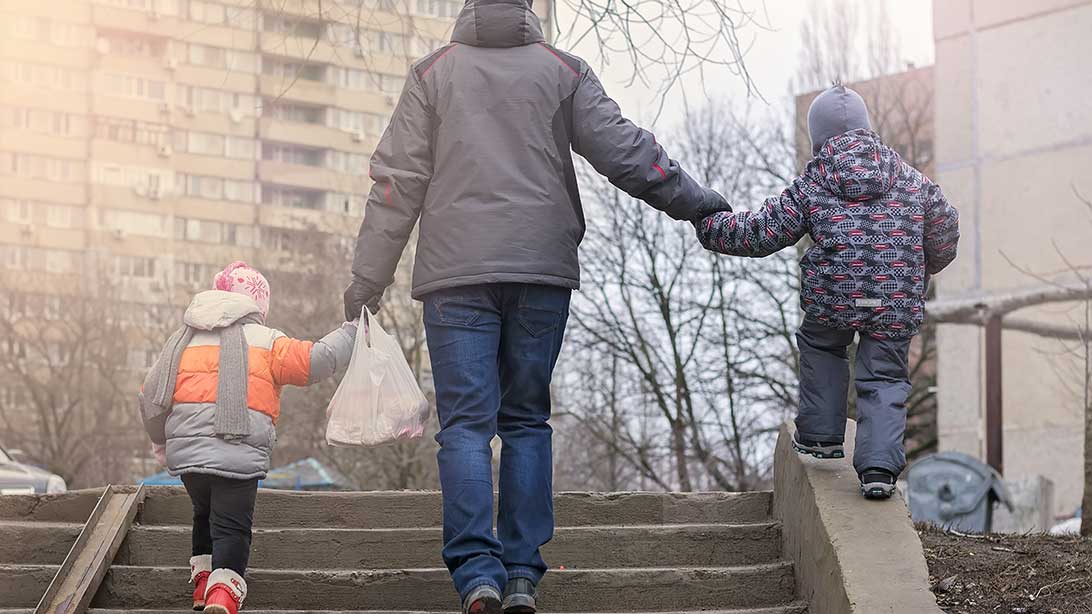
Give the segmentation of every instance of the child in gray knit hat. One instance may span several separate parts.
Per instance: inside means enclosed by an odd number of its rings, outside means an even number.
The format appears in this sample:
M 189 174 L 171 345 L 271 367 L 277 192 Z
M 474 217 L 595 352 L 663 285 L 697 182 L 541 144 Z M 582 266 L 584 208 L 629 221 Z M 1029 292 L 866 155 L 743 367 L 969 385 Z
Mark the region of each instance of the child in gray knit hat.
M 814 242 L 801 260 L 801 306 L 806 315 L 797 333 L 800 367 L 799 407 L 794 445 L 799 452 L 822 458 L 843 458 L 850 374 L 848 347 L 859 337 L 855 366 L 857 435 L 853 462 L 866 498 L 889 498 L 906 463 L 903 442 L 906 424 L 906 403 L 910 390 L 908 349 L 924 318 L 925 298 L 930 276 L 940 272 L 956 257 L 959 236 L 958 213 L 946 200 L 939 186 L 908 164 L 873 131 L 865 102 L 855 91 L 839 84 L 821 93 L 809 108 L 808 123 L 814 157 L 789 187 L 754 211 L 716 213 L 696 224 L 700 242 L 709 250 L 729 255 L 763 257 L 793 245 L 808 235 Z

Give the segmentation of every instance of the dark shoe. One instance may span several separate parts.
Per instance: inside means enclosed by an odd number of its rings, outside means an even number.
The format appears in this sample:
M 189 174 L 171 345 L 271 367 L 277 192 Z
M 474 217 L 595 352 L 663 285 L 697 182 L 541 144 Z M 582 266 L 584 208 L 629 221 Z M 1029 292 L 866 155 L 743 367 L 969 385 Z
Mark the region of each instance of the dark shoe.
M 536 587 L 531 580 L 524 578 L 516 578 L 508 581 L 504 592 L 503 609 L 504 614 L 534 614 L 537 610 L 537 598 Z
M 463 605 L 463 614 L 502 614 L 501 600 L 501 596 L 497 589 L 488 585 L 484 585 L 474 589 L 467 597 Z
M 794 435 L 792 443 L 794 450 L 801 454 L 811 455 L 820 459 L 840 459 L 845 457 L 844 444 L 839 442 L 822 442 L 797 439 L 798 435 Z
M 888 499 L 893 496 L 896 488 L 896 476 L 884 469 L 875 468 L 866 470 L 860 474 L 861 487 L 861 491 L 865 498 L 869 499 L 880 500 Z

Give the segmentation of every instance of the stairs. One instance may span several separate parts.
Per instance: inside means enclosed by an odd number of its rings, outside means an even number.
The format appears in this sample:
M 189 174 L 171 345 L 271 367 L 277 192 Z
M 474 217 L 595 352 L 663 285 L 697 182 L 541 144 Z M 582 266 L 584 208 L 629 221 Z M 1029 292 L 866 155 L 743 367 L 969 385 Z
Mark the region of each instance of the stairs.
M 806 605 L 796 601 L 793 568 L 781 555 L 781 526 L 771 518 L 770 492 L 673 495 L 645 493 L 603 494 L 567 493 L 556 496 L 557 533 L 543 553 L 552 568 L 540 588 L 543 612 L 680 612 L 710 610 L 728 614 L 806 614 Z M 460 606 L 440 557 L 440 501 L 438 493 L 296 493 L 262 490 L 258 498 L 246 610 L 253 612 L 322 611 L 453 612 Z M 93 612 L 183 611 L 189 606 L 190 503 L 182 489 L 151 488 L 141 511 L 93 602 Z M 76 493 L 40 504 L 0 502 L 0 605 L 4 614 L 33 609 L 81 528 L 98 493 Z

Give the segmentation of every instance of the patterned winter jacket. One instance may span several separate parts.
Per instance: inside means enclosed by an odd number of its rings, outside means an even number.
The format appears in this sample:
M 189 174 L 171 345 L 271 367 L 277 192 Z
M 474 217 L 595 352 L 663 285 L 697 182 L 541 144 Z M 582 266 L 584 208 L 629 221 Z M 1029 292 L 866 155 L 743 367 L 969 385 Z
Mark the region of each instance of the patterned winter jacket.
M 250 410 L 251 435 L 239 440 L 227 440 L 216 436 L 214 427 L 220 357 L 218 330 L 259 311 L 256 303 L 248 297 L 227 292 L 209 291 L 197 295 L 185 313 L 185 323 L 198 330 L 182 354 L 170 413 L 158 426 L 146 425 L 154 443 L 166 443 L 168 470 L 173 475 L 199 473 L 239 479 L 264 478 L 268 472 L 271 453 L 276 441 L 276 424 L 279 418 L 281 389 L 284 385 L 309 386 L 344 370 L 351 359 L 357 327 L 347 323 L 316 343 L 289 338 L 284 333 L 260 324 L 243 324 L 243 331 L 248 347 L 247 405 Z
M 959 235 L 958 212 L 946 200 L 938 185 L 907 164 L 871 130 L 853 130 L 827 141 L 813 160 L 780 196 L 768 199 L 760 210 L 713 214 L 697 224 L 699 240 L 706 249 L 730 255 L 763 257 L 795 244 L 808 234 L 814 242 L 801 261 L 801 306 L 808 315 L 832 328 L 857 330 L 877 338 L 907 338 L 917 333 L 923 320 L 928 276 L 942 271 L 956 256 Z

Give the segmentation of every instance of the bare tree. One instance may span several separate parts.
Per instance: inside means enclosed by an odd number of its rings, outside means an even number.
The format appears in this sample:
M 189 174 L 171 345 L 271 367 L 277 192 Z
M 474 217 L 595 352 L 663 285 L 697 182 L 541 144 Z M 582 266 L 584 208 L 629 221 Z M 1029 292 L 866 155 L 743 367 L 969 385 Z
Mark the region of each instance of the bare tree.
M 314 339 L 320 338 L 344 319 L 341 299 L 345 284 L 344 272 L 352 258 L 353 242 L 349 228 L 318 228 L 301 222 L 295 230 L 269 229 L 270 244 L 258 263 L 269 277 L 274 296 L 269 323 L 295 337 Z M 387 489 L 435 488 L 438 484 L 434 456 L 436 443 L 429 437 L 376 449 L 332 448 L 325 444 L 326 408 L 339 382 L 330 381 L 305 389 L 286 389 L 282 398 L 282 414 L 279 426 L 279 440 L 274 459 L 278 465 L 309 456 L 319 458 L 349 478 L 357 487 L 368 490 Z M 430 401 L 434 398 L 420 307 L 409 295 L 413 250 L 409 249 L 400 267 L 396 282 L 388 291 L 379 318 L 382 326 L 398 340 Z
M 0 310 L 0 380 L 6 393 L 0 396 L 0 422 L 4 427 L 6 444 L 23 450 L 30 460 L 63 477 L 70 486 L 79 487 L 129 480 L 134 451 L 143 448 L 144 435 L 137 414 L 132 410 L 140 371 L 149 357 L 143 352 L 139 331 L 146 317 L 144 307 L 125 302 L 120 288 L 104 270 L 97 270 L 90 258 L 84 274 L 89 283 L 74 282 L 70 295 L 7 292 Z
M 688 75 L 702 75 L 713 66 L 726 69 L 743 81 L 749 93 L 757 91 L 745 63 L 746 40 L 742 39 L 752 31 L 765 29 L 763 2 L 751 9 L 734 0 L 632 0 L 620 3 L 607 0 L 539 0 L 541 12 L 548 13 L 549 36 L 565 47 L 580 47 L 585 43 L 597 53 L 590 60 L 599 65 L 623 64 L 626 80 L 655 90 L 662 99 Z M 447 32 L 440 32 L 428 17 L 453 18 L 462 7 L 462 0 L 351 0 L 347 3 L 318 0 L 255 0 L 247 9 L 294 17 L 284 32 L 283 53 L 310 60 L 326 52 L 324 45 L 333 45 L 333 51 L 373 66 L 379 72 L 393 68 L 384 56 L 419 57 L 446 43 Z M 285 91 L 301 77 L 301 73 L 285 81 Z
M 763 260 L 725 259 L 706 253 L 697 242 L 691 224 L 671 222 L 641 203 L 622 197 L 613 187 L 598 178 L 586 177 L 589 229 L 582 253 L 584 289 L 574 300 L 572 329 L 557 398 L 564 417 L 575 423 L 584 458 L 599 459 L 597 479 L 611 488 L 701 489 L 746 490 L 761 486 L 768 476 L 771 435 L 796 398 L 796 353 L 791 341 L 797 318 L 797 276 L 792 258 L 784 254 Z M 682 156 L 698 179 L 719 188 L 735 202 L 756 202 L 788 173 L 791 154 L 783 131 L 722 105 L 712 105 L 691 116 L 681 131 Z M 562 446 L 574 447 L 564 433 Z

